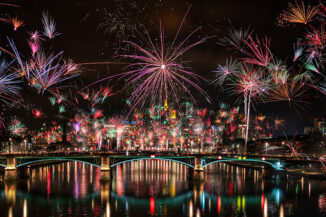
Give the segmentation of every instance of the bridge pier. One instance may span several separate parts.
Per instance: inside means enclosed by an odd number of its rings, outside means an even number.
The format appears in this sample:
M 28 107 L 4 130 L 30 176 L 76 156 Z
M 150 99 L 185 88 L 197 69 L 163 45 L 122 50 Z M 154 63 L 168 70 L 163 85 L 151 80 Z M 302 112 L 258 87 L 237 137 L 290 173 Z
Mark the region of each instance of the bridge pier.
M 101 168 L 100 176 L 99 180 L 102 181 L 110 181 L 111 179 L 111 175 L 110 162 L 108 157 L 102 157 L 101 160 L 101 166 L 100 170 Z
M 195 181 L 204 181 L 204 169 L 202 165 L 202 158 L 200 157 L 196 157 L 195 159 L 194 168 L 190 168 L 188 177 L 189 177 L 190 180 Z
M 8 157 L 7 160 L 7 164 L 6 164 L 4 180 L 5 182 L 9 182 L 14 181 L 19 179 L 18 174 L 18 169 L 16 167 L 16 162 L 14 157 Z

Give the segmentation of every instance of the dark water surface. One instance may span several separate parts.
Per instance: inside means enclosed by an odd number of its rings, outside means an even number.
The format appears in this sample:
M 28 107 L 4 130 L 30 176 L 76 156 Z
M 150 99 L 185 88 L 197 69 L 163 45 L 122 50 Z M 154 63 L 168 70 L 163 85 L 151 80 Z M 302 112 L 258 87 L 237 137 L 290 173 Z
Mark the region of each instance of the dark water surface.
M 205 183 L 192 183 L 187 180 L 187 168 L 177 163 L 159 160 L 144 160 L 136 162 L 130 162 L 116 167 L 113 171 L 112 181 L 108 183 L 100 183 L 99 178 L 100 172 L 99 168 L 78 162 L 68 162 L 54 165 L 35 168 L 31 168 L 30 172 L 31 176 L 27 179 L 11 184 L 0 182 L 0 217 L 44 217 L 83 216 L 128 217 L 163 216 L 189 217 L 210 216 L 225 216 L 272 217 L 297 216 L 308 217 L 326 216 L 326 182 L 304 178 L 289 177 L 287 181 L 277 181 L 262 179 L 259 171 L 222 164 L 211 165 L 205 170 Z

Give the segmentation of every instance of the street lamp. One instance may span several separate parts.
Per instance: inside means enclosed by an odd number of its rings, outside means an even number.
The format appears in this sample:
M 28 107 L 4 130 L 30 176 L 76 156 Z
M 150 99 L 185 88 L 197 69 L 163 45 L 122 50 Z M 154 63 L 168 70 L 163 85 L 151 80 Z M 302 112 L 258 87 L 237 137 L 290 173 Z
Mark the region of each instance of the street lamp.
M 9 154 L 11 154 L 11 150 L 12 138 L 10 136 L 9 141 L 9 152 L 8 150 Z
M 24 139 L 24 152 L 28 151 L 27 150 L 27 139 Z
M 267 156 L 267 146 L 269 145 L 266 141 L 265 146 L 266 154 Z

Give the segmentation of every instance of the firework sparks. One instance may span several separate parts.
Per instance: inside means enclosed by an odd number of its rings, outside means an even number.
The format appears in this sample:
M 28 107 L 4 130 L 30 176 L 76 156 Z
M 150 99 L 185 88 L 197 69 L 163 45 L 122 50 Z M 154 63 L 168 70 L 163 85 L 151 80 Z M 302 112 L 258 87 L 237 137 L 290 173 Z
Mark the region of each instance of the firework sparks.
M 48 91 L 53 94 L 57 96 L 57 90 L 66 87 L 61 85 L 62 82 L 66 81 L 78 76 L 78 66 L 71 61 L 67 61 L 62 58 L 63 51 L 58 53 L 55 55 L 51 54 L 47 55 L 44 51 L 40 50 L 35 53 L 27 62 L 23 61 L 13 41 L 9 40 L 10 45 L 16 55 L 16 59 L 21 69 L 20 69 L 22 73 L 26 78 L 30 85 L 36 88 L 39 92 L 44 93 L 44 91 Z
M 251 35 L 247 41 L 244 40 L 245 45 L 246 44 L 249 49 L 241 49 L 241 52 L 248 56 L 249 57 L 241 58 L 245 63 L 248 63 L 262 66 L 266 67 L 270 62 L 273 58 L 273 56 L 270 50 L 270 40 L 266 35 L 261 42 L 258 37 L 257 35 L 255 41 Z
M 249 28 L 245 29 L 239 28 L 241 29 L 236 29 L 233 27 L 231 27 L 227 36 L 225 36 L 221 39 L 219 40 L 218 44 L 228 47 L 230 46 L 233 48 L 240 49 L 244 47 L 245 45 L 244 41 L 247 41 L 254 31 Z
M 305 49 L 301 46 L 301 42 L 299 41 L 298 40 L 296 44 L 295 42 L 293 46 L 294 50 L 294 53 L 293 62 L 297 61 L 303 54 L 304 50 Z
M 10 24 L 12 24 L 14 28 L 14 30 L 18 30 L 16 29 L 23 25 L 23 21 L 19 20 L 17 17 L 13 18 L 8 18 L 0 17 L 0 21 L 3 22 Z M 19 5 L 4 3 L 0 3 L 0 7 L 1 6 L 17 7 L 16 8 L 20 7 Z M 0 50 L 8 54 L 13 57 L 15 57 L 14 54 L 13 54 L 6 49 L 2 47 L 0 47 Z
M 323 94 L 326 95 L 326 82 L 322 82 L 320 83 L 319 83 L 315 85 L 311 85 L 312 87 L 318 90 Z
M 11 18 L 11 22 L 15 31 L 20 27 L 24 25 L 23 24 L 24 22 L 17 17 L 13 17 L 15 18 Z
M 318 68 L 320 67 L 316 64 L 319 64 L 315 61 L 311 62 L 313 63 L 307 64 L 304 65 L 307 70 L 315 72 L 319 74 L 320 74 L 320 72 Z
M 319 0 L 320 4 L 319 7 L 320 5 L 320 10 L 318 12 L 322 17 L 326 17 L 326 8 L 323 3 L 324 3 L 323 0 Z
M 8 128 L 11 134 L 17 136 L 21 136 L 26 130 L 25 125 L 19 120 L 15 118 L 10 122 L 10 123 Z
M 212 82 L 215 84 L 219 86 L 221 86 L 224 82 L 226 78 L 234 73 L 238 70 L 239 64 L 237 61 L 232 61 L 232 58 L 229 62 L 227 59 L 226 64 L 227 65 L 218 65 L 217 69 L 216 71 L 212 71 L 216 73 L 216 79 Z
M 20 6 L 18 5 L 6 3 L 0 3 L 0 5 L 7 6 L 20 8 Z
M 263 121 L 267 118 L 266 117 L 265 115 L 258 115 L 256 118 L 257 120 L 262 122 Z
M 62 105 L 60 105 L 59 108 L 59 113 L 64 113 L 66 110 L 66 108 Z
M 275 60 L 267 66 L 268 70 L 272 76 L 273 79 L 276 84 L 281 83 L 285 83 L 289 76 L 288 70 L 287 70 L 286 66 L 283 61 Z
M 43 40 L 41 36 L 38 32 L 39 31 L 36 31 L 28 33 L 30 34 L 30 39 L 29 37 L 28 43 L 33 55 L 35 55 L 35 54 L 40 48 L 41 44 L 41 40 Z
M 43 112 L 39 109 L 32 109 L 32 114 L 33 114 L 35 118 L 41 118 L 43 116 Z
M 104 22 L 98 25 L 98 29 L 104 29 L 104 33 L 116 38 L 115 43 L 118 51 L 121 46 L 122 40 L 127 40 L 131 37 L 135 36 L 136 31 L 144 26 L 138 22 L 138 18 L 143 17 L 144 13 L 145 6 L 137 2 L 129 1 L 125 1 L 121 2 L 118 2 L 112 10 L 104 8 Z
M 308 31 L 305 36 L 305 41 L 304 39 L 303 44 L 310 46 L 314 46 L 319 48 L 323 48 L 325 45 L 326 39 L 325 30 L 324 32 L 324 27 L 322 24 L 321 27 L 319 29 L 312 26 L 310 26 L 311 30 L 312 31 Z
M 301 23 L 306 24 L 310 22 L 318 12 L 318 6 L 312 6 L 308 5 L 306 6 L 302 0 L 301 4 L 297 2 L 294 3 L 296 4 L 291 4 L 290 2 L 288 10 L 285 11 L 282 17 L 283 17 L 284 21 L 288 22 L 289 23 Z
M 276 131 L 277 130 L 280 128 L 284 127 L 285 125 L 285 120 L 279 119 L 277 116 L 274 120 L 274 124 L 273 127 Z
M 39 44 L 32 41 L 29 41 L 28 43 L 33 55 L 35 55 L 35 54 L 39 49 L 40 48 Z
M 5 18 L 1 17 L 0 20 L 0 21 L 11 24 L 14 26 L 14 31 L 15 30 L 24 23 L 21 21 L 16 17 L 11 19 L 9 18 Z M 20 7 L 19 5 L 4 3 L 0 3 L 0 6 L 6 6 L 19 8 Z M 16 25 L 17 28 L 15 28 Z
M 90 102 L 92 107 L 94 107 L 99 104 L 104 102 L 107 98 L 114 95 L 114 94 L 111 88 L 109 87 L 100 86 L 100 90 L 97 91 L 93 90 L 86 89 L 86 91 L 78 93 L 83 97 L 83 99 Z
M 36 30 L 37 31 L 31 32 L 29 33 L 30 37 L 30 41 L 32 41 L 38 44 L 39 44 L 41 40 L 43 40 L 40 33 Z
M 296 79 L 292 78 L 294 79 L 290 79 L 286 82 L 278 85 L 271 91 L 270 96 L 265 100 L 268 102 L 284 101 L 288 101 L 290 105 L 296 106 L 302 109 L 308 104 L 310 104 L 305 100 L 307 97 L 307 91 L 309 90 L 309 86 L 300 80 Z
M 44 27 L 44 31 L 43 34 L 49 38 L 51 39 L 61 34 L 59 33 L 57 33 L 56 30 L 56 26 L 55 22 L 49 14 L 48 12 L 43 12 L 42 15 L 42 22 Z
M 5 101 L 3 102 L 12 101 L 16 101 L 17 98 L 19 94 L 20 89 L 22 89 L 17 85 L 21 82 L 20 81 L 16 79 L 18 78 L 18 73 L 9 71 L 11 63 L 7 63 L 4 59 L 0 63 L 0 100 Z

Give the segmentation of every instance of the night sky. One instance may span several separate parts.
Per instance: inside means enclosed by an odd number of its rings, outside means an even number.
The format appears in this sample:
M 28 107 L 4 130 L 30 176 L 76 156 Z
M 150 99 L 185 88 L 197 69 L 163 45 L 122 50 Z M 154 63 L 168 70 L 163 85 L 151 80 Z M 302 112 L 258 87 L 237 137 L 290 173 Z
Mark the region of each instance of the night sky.
M 220 64 L 224 64 L 226 60 L 234 54 L 224 47 L 217 44 L 218 40 L 226 34 L 231 26 L 246 28 L 250 26 L 260 36 L 268 35 L 272 39 L 271 48 L 273 53 L 280 58 L 286 60 L 293 58 L 293 43 L 305 28 L 301 26 L 291 26 L 284 28 L 276 26 L 277 18 L 282 11 L 287 8 L 288 1 L 284 0 L 263 1 L 257 0 L 196 0 L 192 1 L 170 0 L 160 1 L 150 0 L 137 3 L 145 9 L 140 13 L 136 13 L 135 19 L 145 27 L 153 37 L 159 37 L 159 21 L 161 20 L 167 40 L 172 40 L 177 29 L 189 5 L 192 5 L 191 9 L 181 33 L 180 38 L 185 36 L 198 26 L 202 26 L 200 33 L 195 37 L 214 36 L 205 43 L 196 47 L 182 57 L 191 66 L 193 71 L 208 79 L 214 78 L 213 70 Z M 49 11 L 57 23 L 57 31 L 63 33 L 55 39 L 51 45 L 55 51 L 64 50 L 64 56 L 72 58 L 76 63 L 113 61 L 118 62 L 122 60 L 117 57 L 124 50 L 117 50 L 115 37 L 104 33 L 103 29 L 99 29 L 98 25 L 103 22 L 104 10 L 111 10 L 120 2 L 111 0 L 94 1 L 58 0 L 52 1 L 34 0 L 14 1 L 10 2 L 23 6 L 19 8 L 10 8 L 8 13 L 20 15 L 23 19 L 26 25 L 17 31 L 13 31 L 11 26 L 1 22 L 1 40 L 4 44 L 6 36 L 12 37 L 20 47 L 27 47 L 21 38 L 28 38 L 27 32 L 42 28 L 41 17 L 44 10 Z M 286 103 L 269 103 L 256 105 L 253 113 L 278 116 L 286 120 L 288 134 L 303 133 L 303 126 L 311 125 L 314 117 L 323 117 L 323 112 L 325 108 L 325 97 L 320 94 L 311 93 L 311 106 L 298 112 Z M 78 84 L 80 88 L 95 81 L 100 78 L 121 72 L 126 69 L 121 65 L 89 65 L 83 67 L 83 71 Z M 207 82 L 202 82 L 201 86 L 208 92 L 212 99 L 212 104 L 207 104 L 199 95 L 197 103 L 199 107 L 207 107 L 211 109 L 217 109 L 218 103 L 222 101 L 235 105 L 235 98 L 218 90 Z M 112 109 L 117 111 L 124 102 L 125 98 L 121 100 L 126 93 L 121 91 L 122 83 L 111 81 L 107 82 L 118 95 L 110 101 L 115 104 Z M 141 32 L 131 39 L 137 42 L 137 37 L 142 38 Z M 8 8 L 1 7 L 0 10 L 3 14 Z M 313 5 L 319 1 L 308 1 Z M 124 7 L 130 7 L 126 3 Z

